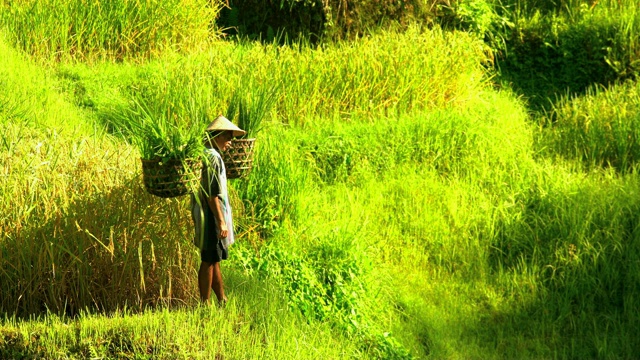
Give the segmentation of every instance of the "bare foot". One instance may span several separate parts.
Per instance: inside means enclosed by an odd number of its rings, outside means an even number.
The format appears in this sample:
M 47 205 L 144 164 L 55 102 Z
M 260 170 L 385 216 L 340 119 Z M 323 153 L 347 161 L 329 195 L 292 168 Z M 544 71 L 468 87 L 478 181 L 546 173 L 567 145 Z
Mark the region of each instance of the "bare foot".
M 220 308 L 224 308 L 226 305 L 228 301 L 227 297 L 225 296 L 222 300 L 218 301 L 218 305 Z

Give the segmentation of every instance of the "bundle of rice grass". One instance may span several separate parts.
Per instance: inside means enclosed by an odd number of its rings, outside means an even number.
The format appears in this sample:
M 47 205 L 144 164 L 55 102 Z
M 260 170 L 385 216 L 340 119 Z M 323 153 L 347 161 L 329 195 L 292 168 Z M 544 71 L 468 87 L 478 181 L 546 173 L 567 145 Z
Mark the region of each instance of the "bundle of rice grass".
M 111 119 L 112 126 L 137 146 L 140 152 L 142 166 L 143 182 L 146 189 L 150 194 L 164 198 L 178 197 L 187 194 L 196 190 L 199 183 L 203 148 L 201 127 L 195 119 L 202 118 L 201 114 L 192 114 L 158 105 L 151 106 L 152 102 L 140 97 L 134 99 L 129 105 Z
M 225 164 L 227 179 L 246 178 L 252 170 L 254 157 L 254 146 L 257 135 L 262 129 L 267 114 L 271 109 L 275 100 L 275 89 L 261 86 L 254 92 L 248 94 L 240 90 L 247 88 L 247 86 L 240 86 L 233 94 L 229 103 L 227 111 L 227 118 L 237 121 L 238 127 L 247 132 L 240 138 L 232 140 L 230 148 L 221 155 Z

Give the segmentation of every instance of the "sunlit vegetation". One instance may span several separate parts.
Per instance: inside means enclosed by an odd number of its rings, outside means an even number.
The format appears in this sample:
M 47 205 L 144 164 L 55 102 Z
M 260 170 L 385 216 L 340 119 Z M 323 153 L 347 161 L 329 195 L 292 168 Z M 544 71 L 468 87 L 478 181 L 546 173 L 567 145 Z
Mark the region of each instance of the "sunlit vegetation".
M 396 359 L 425 358 L 633 358 L 639 350 L 640 297 L 640 182 L 637 175 L 639 119 L 637 10 L 626 2 L 507 3 L 467 0 L 448 5 L 435 3 L 428 23 L 387 27 L 339 40 L 256 41 L 222 36 L 215 22 L 224 4 L 198 0 L 92 2 L 68 0 L 26 1 L 0 1 L 0 315 L 0 358 L 373 358 Z M 222 268 L 231 301 L 222 309 L 199 305 L 196 279 L 199 257 L 194 246 L 188 196 L 163 199 L 148 194 L 142 184 L 140 158 L 188 155 L 210 118 L 226 111 L 238 93 L 250 98 L 268 90 L 272 97 L 256 141 L 255 166 L 248 178 L 229 181 L 238 238 Z M 569 51 L 585 44 L 596 46 L 588 54 Z M 606 45 L 595 34 L 608 33 Z M 156 152 L 163 143 L 172 153 Z M 552 77 L 539 76 L 552 67 Z

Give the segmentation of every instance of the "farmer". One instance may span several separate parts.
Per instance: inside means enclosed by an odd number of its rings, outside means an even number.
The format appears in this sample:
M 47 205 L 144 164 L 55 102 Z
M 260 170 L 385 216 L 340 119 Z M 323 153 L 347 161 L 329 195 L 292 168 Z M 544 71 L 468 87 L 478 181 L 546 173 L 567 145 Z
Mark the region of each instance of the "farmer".
M 201 187 L 197 196 L 192 195 L 192 215 L 195 226 L 195 236 L 194 241 L 200 250 L 201 256 L 201 264 L 197 275 L 201 301 L 208 304 L 212 288 L 220 305 L 224 305 L 227 300 L 224 291 L 220 266 L 220 262 L 228 258 L 228 248 L 234 241 L 232 213 L 227 191 L 227 182 L 224 164 L 220 153 L 230 146 L 232 137 L 244 135 L 245 131 L 239 128 L 223 116 L 219 116 L 206 128 L 205 137 L 205 148 L 206 159 L 202 170 Z

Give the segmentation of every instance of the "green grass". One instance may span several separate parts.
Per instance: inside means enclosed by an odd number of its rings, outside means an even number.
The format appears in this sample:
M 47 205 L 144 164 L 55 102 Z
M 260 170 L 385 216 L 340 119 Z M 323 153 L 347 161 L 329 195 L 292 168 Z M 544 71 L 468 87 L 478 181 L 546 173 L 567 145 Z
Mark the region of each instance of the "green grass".
M 637 30 L 640 25 L 640 15 L 636 1 L 602 1 L 596 2 L 574 1 L 563 1 L 551 2 L 518 0 L 507 3 L 502 11 L 511 23 L 496 32 L 505 39 L 505 43 L 496 56 L 502 80 L 526 97 L 531 108 L 535 110 L 550 110 L 556 101 L 566 95 L 572 96 L 585 94 L 592 86 L 607 86 L 629 79 L 636 79 L 640 73 L 640 43 Z
M 217 37 L 210 25 L 219 11 L 219 3 L 199 0 L 174 0 L 168 1 L 146 0 L 141 1 L 121 0 L 102 2 L 89 2 L 77 0 L 56 0 L 36 1 L 32 0 L 10 1 L 3 0 L 0 5 L 3 9 L 0 15 L 0 24 L 7 28 L 13 43 L 19 48 L 43 60 L 74 59 L 84 61 L 105 58 L 121 61 L 125 58 L 155 56 L 166 50 L 176 50 L 180 51 L 199 47 L 208 42 L 210 36 Z
M 638 141 L 640 97 L 638 84 L 634 82 L 627 82 L 608 88 L 597 87 L 591 89 L 583 96 L 565 97 L 559 100 L 550 114 L 544 120 L 547 125 L 545 129 L 541 146 L 546 147 L 548 152 L 565 158 L 578 160 L 587 168 L 612 167 L 622 172 L 634 172 L 640 152 Z
M 405 34 L 391 32 L 383 35 L 363 38 L 354 43 L 340 43 L 312 49 L 304 44 L 296 46 L 257 45 L 249 42 L 217 43 L 206 50 L 182 57 L 170 52 L 160 58 L 135 67 L 104 62 L 91 66 L 61 65 L 59 73 L 80 104 L 97 108 L 105 118 L 119 96 L 124 102 L 135 93 L 144 93 L 159 101 L 173 101 L 183 104 L 191 96 L 197 104 L 206 104 L 215 114 L 225 112 L 234 92 L 258 93 L 262 87 L 275 88 L 273 115 L 281 122 L 293 125 L 303 125 L 308 119 L 332 121 L 336 118 L 348 119 L 352 116 L 371 119 L 383 115 L 393 115 L 415 109 L 432 109 L 450 106 L 464 106 L 484 84 L 486 80 L 482 64 L 489 59 L 482 44 L 466 33 L 452 34 L 437 29 L 422 31 L 415 26 Z
M 207 359 L 223 357 L 233 359 L 273 359 L 324 358 L 335 359 L 352 357 L 358 352 L 344 337 L 334 333 L 326 324 L 316 323 L 308 324 L 289 311 L 275 287 L 248 280 L 243 275 L 231 273 L 227 282 L 230 293 L 235 295 L 224 309 L 203 306 L 171 309 L 148 310 L 139 314 L 124 310 L 105 315 L 84 314 L 74 319 L 49 314 L 26 322 L 13 319 L 5 319 L 0 334 L 0 355 L 4 358 L 49 358 L 82 359 L 90 358 L 151 359 L 165 358 L 178 359 Z
M 353 41 L 312 47 L 263 45 L 249 42 L 212 43 L 192 53 L 163 52 L 151 60 L 78 62 L 62 60 L 42 66 L 0 40 L 0 114 L 1 134 L 0 181 L 0 313 L 6 315 L 0 326 L 0 357 L 51 358 L 245 358 L 453 358 L 476 359 L 531 358 L 632 358 L 637 350 L 638 298 L 638 178 L 634 168 L 636 84 L 630 83 L 561 100 L 547 120 L 536 121 L 510 89 L 491 89 L 485 47 L 470 34 L 411 28 L 406 33 L 383 32 Z M 235 90 L 253 94 L 265 87 L 274 87 L 274 101 L 256 141 L 256 165 L 249 178 L 230 183 L 238 239 L 222 269 L 231 301 L 224 310 L 198 306 L 196 277 L 199 258 L 192 243 L 192 228 L 187 198 L 161 200 L 146 193 L 141 185 L 139 151 L 131 145 L 131 122 L 116 121 L 141 97 L 157 110 L 178 115 L 176 125 L 197 130 L 206 125 L 205 114 L 226 110 Z

